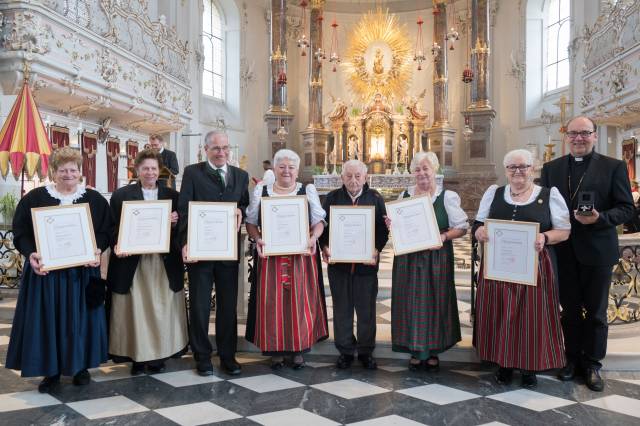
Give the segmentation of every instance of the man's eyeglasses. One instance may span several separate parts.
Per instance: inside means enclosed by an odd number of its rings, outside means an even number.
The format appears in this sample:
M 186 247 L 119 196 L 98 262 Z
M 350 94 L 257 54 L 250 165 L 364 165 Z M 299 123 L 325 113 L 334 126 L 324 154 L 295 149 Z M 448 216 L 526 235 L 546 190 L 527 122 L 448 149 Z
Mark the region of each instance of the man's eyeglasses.
M 229 151 L 229 146 L 227 145 L 228 146 L 218 147 L 220 146 L 209 147 L 208 149 L 213 151 L 215 152 L 219 152 L 223 151 L 225 152 Z
M 595 133 L 595 131 L 568 131 L 565 135 L 571 139 L 575 139 L 579 136 L 583 138 L 586 138 Z
M 514 173 L 517 171 L 521 172 L 525 172 L 529 167 L 532 167 L 529 165 L 509 165 L 505 167 L 509 172 Z

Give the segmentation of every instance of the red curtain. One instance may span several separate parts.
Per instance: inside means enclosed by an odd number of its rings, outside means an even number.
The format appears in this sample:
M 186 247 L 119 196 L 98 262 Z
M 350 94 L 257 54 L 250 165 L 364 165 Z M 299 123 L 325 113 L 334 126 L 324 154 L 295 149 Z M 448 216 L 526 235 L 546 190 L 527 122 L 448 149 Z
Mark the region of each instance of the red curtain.
M 118 185 L 118 166 L 120 151 L 120 144 L 118 138 L 109 138 L 106 143 L 107 153 L 106 159 L 107 163 L 108 192 L 112 192 L 116 190 Z
M 82 156 L 83 160 L 82 165 L 82 172 L 85 179 L 85 184 L 95 189 L 96 175 L 96 163 L 97 141 L 97 134 L 86 131 L 84 131 L 81 135 L 81 140 Z
M 50 134 L 50 140 L 54 151 L 61 148 L 68 146 L 70 142 L 69 135 L 69 128 L 51 125 L 49 126 Z
M 135 179 L 134 166 L 134 161 L 139 151 L 138 142 L 131 140 L 126 141 L 127 163 L 127 168 L 128 172 L 127 175 L 129 180 Z

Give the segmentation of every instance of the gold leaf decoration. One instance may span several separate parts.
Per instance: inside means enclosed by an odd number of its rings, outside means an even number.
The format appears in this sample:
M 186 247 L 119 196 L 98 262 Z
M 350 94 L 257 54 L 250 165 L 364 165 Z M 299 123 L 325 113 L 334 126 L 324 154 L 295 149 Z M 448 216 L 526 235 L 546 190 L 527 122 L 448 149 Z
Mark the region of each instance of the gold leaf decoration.
M 378 8 L 375 12 L 371 11 L 364 15 L 350 35 L 345 57 L 346 61 L 342 64 L 348 76 L 348 81 L 353 93 L 365 100 L 372 99 L 377 92 L 388 99 L 403 98 L 411 82 L 411 44 L 405 25 L 400 25 L 395 15 Z

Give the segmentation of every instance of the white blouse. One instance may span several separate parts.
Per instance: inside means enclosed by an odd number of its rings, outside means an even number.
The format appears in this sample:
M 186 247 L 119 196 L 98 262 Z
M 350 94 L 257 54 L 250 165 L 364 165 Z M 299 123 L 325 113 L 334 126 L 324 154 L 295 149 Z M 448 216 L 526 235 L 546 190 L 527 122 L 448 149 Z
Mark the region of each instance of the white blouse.
M 564 199 L 556 187 L 552 187 L 550 191 L 550 201 L 549 199 L 551 217 L 552 229 L 567 230 L 571 230 L 570 219 L 570 214 Z M 484 194 L 480 203 L 476 219 L 476 221 L 483 222 L 487 219 L 498 185 L 493 184 L 489 187 Z M 522 206 L 532 204 L 539 195 L 542 188 L 535 184 L 532 193 L 528 200 L 523 202 L 515 202 L 511 197 L 510 185 L 506 185 L 504 193 L 504 201 L 512 205 Z
M 158 189 L 157 187 L 153 189 L 146 189 L 142 187 L 141 187 L 143 195 L 143 199 L 146 201 L 151 200 L 155 201 L 158 200 Z
M 77 185 L 76 192 L 69 194 L 62 194 L 55 189 L 55 184 L 51 183 L 46 185 L 46 189 L 50 196 L 53 198 L 60 200 L 60 205 L 64 206 L 67 205 L 72 205 L 74 201 L 78 200 L 86 193 L 86 189 L 84 185 Z
M 461 200 L 459 196 L 456 192 L 449 190 L 445 190 L 444 197 L 444 204 L 449 222 L 449 228 L 462 229 L 468 229 L 469 226 L 468 221 L 468 216 L 461 207 Z M 433 204 L 442 191 L 442 188 L 438 188 L 435 194 L 430 198 Z M 413 186 L 406 189 L 410 196 L 414 196 L 416 187 Z M 404 191 L 400 194 L 398 199 L 402 199 L 404 195 Z
M 326 214 L 320 202 L 317 190 L 313 184 L 308 184 L 306 187 L 306 196 L 310 206 L 311 226 L 315 225 L 319 222 L 324 221 Z M 246 211 L 246 222 L 256 225 L 258 224 L 258 217 L 261 199 L 264 185 L 260 182 L 255 188 L 251 198 L 250 203 Z M 267 184 L 266 186 L 268 195 L 273 197 L 282 196 L 295 196 L 303 185 L 301 183 L 297 183 L 293 191 L 287 194 L 278 194 L 273 191 L 273 184 Z

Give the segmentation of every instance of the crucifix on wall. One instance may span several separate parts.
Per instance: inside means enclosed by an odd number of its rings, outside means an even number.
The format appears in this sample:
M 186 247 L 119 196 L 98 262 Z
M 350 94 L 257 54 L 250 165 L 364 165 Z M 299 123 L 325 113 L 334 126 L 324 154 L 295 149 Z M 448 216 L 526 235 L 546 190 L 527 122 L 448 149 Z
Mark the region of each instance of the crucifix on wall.
M 564 139 L 564 135 L 566 131 L 567 109 L 570 106 L 574 104 L 568 100 L 565 95 L 562 95 L 557 103 L 553 104 L 559 107 L 560 111 L 560 127 L 559 131 L 562 135 L 562 139 Z M 565 145 L 566 144 L 562 143 L 562 155 L 565 156 Z

